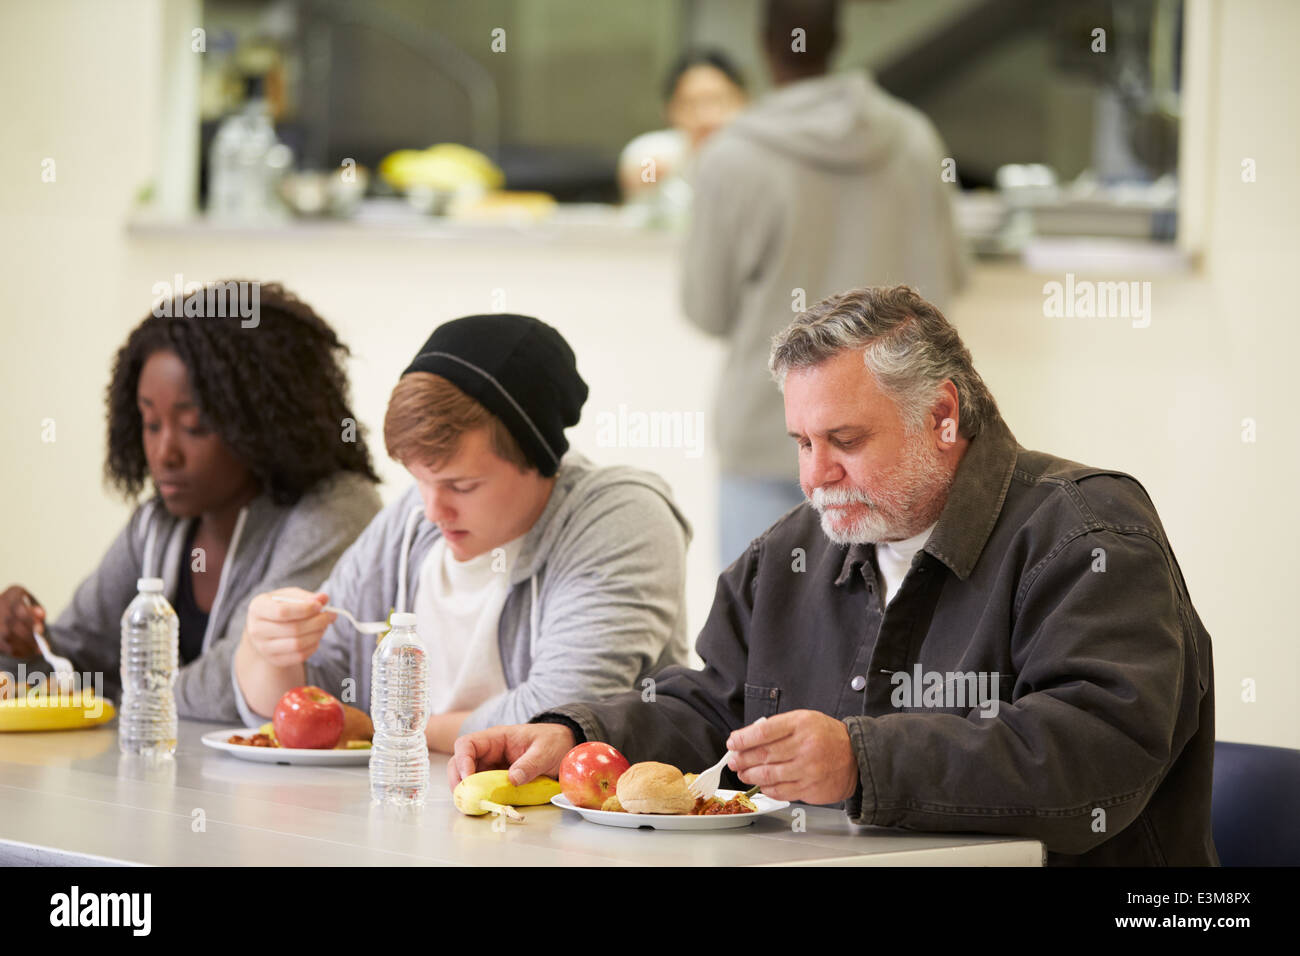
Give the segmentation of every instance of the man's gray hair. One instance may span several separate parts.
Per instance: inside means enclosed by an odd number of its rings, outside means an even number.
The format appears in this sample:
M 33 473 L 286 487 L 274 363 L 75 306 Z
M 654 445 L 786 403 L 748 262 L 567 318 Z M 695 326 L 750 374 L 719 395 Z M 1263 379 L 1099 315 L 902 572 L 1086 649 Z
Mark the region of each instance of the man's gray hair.
M 997 404 L 972 363 L 971 354 L 944 315 L 907 285 L 865 287 L 827 297 L 806 310 L 773 339 L 769 368 L 782 391 L 788 370 L 813 367 L 848 349 L 861 350 L 866 366 L 881 390 L 895 401 L 905 424 L 910 428 L 921 427 L 943 382 L 951 379 L 959 396 L 959 434 L 971 439 L 998 416 Z

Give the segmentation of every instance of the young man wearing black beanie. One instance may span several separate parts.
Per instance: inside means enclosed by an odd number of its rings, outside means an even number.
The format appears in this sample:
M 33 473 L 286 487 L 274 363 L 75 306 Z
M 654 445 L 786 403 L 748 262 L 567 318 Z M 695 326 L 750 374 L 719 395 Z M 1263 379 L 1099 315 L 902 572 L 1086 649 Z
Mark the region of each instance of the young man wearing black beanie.
M 338 562 L 317 594 L 290 587 L 254 599 L 231 674 L 241 714 L 250 727 L 268 719 L 284 691 L 311 683 L 368 712 L 374 639 L 319 608 L 328 601 L 365 620 L 384 620 L 392 610 L 413 611 L 430 658 L 431 717 L 426 734 L 431 749 L 449 753 L 459 733 L 527 720 L 531 715 L 571 699 L 597 700 L 636 687 L 644 674 L 687 659 L 684 608 L 685 550 L 692 532 L 662 479 L 652 473 L 625 467 L 599 468 L 569 448 L 563 430 L 577 423 L 588 392 L 569 346 L 555 329 L 527 315 L 493 314 L 460 318 L 437 328 L 399 379 L 384 419 L 387 451 L 410 471 L 417 483 L 380 513 Z

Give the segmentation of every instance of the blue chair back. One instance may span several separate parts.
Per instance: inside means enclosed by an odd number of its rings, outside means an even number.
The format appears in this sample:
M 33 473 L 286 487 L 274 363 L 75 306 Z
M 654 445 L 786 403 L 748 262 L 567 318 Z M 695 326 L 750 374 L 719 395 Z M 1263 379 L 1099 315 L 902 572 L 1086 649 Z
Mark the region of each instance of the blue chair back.
M 1215 844 L 1222 866 L 1300 866 L 1300 750 L 1216 740 L 1212 800 L 1212 819 Z

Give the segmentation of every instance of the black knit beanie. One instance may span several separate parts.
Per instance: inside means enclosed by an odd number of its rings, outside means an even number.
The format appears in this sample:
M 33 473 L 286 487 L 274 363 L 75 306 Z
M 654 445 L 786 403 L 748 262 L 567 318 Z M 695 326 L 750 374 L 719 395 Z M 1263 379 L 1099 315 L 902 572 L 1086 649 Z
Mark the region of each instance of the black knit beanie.
M 569 446 L 563 430 L 577 423 L 589 389 L 577 370 L 574 352 L 557 330 L 533 317 L 500 313 L 461 317 L 437 327 L 402 375 L 419 371 L 432 373 L 447 379 L 498 417 L 543 476 L 553 476 Z

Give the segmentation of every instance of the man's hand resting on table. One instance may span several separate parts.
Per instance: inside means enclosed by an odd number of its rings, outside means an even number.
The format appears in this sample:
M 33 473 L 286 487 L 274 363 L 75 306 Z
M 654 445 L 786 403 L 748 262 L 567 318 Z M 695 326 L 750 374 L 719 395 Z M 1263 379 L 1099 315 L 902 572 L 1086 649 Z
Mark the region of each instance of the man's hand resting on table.
M 746 784 L 761 786 L 763 794 L 777 800 L 798 801 L 813 805 L 837 803 L 852 797 L 857 788 L 859 769 L 846 724 L 819 711 L 797 710 L 775 715 L 733 732 L 726 742 L 727 749 L 737 751 L 727 764 Z
M 543 774 L 557 779 L 562 759 L 575 744 L 573 732 L 567 727 L 559 724 L 539 723 L 496 727 L 462 736 L 455 741 L 453 759 L 447 764 L 449 785 L 453 789 L 460 780 L 478 771 L 509 768 L 510 783 L 521 785 Z

